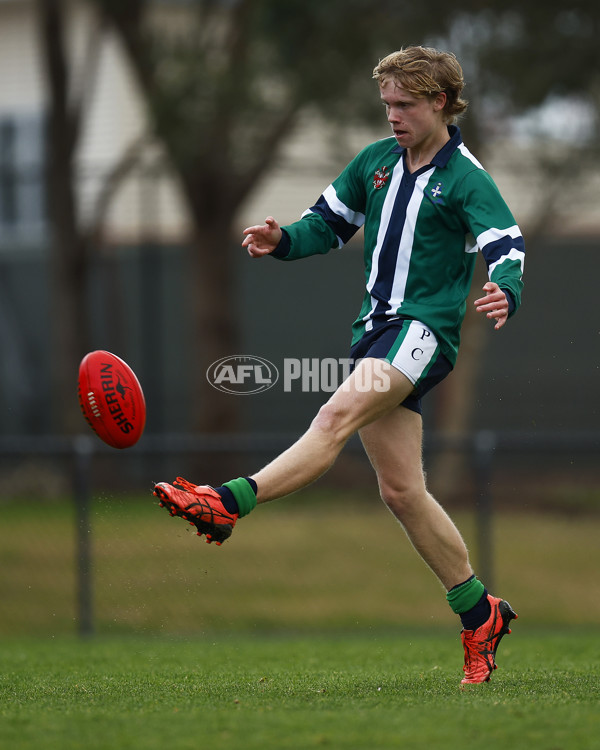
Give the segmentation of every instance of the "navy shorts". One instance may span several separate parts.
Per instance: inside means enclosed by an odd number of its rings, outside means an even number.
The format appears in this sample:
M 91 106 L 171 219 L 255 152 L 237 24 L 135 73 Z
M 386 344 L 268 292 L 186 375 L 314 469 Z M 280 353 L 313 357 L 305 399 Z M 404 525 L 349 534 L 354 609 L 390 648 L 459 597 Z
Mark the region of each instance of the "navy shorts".
M 367 357 L 385 360 L 405 375 L 414 386 L 414 391 L 401 403 L 404 407 L 421 414 L 421 398 L 449 374 L 452 369 L 451 363 L 441 351 L 434 333 L 424 324 L 414 320 L 401 318 L 376 325 L 369 331 L 351 348 L 350 357 L 353 363 Z

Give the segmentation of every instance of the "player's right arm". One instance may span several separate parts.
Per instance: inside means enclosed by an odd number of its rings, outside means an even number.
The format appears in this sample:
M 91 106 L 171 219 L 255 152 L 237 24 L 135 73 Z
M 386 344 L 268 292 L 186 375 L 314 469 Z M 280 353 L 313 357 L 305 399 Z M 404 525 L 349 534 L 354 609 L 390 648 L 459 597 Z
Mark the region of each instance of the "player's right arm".
M 282 231 L 278 223 L 272 216 L 268 216 L 265 221 L 265 225 L 255 225 L 242 230 L 245 237 L 241 245 L 247 248 L 249 255 L 254 258 L 262 257 L 273 252 L 280 243 L 282 236 Z
M 362 163 L 362 155 L 368 151 L 364 149 L 326 189 L 313 206 L 305 211 L 300 220 L 281 228 L 272 217 L 267 217 L 265 225 L 255 225 L 244 230 L 245 238 L 242 243 L 252 257 L 260 257 L 269 254 L 281 260 L 296 260 L 318 254 L 324 254 L 335 248 L 341 248 L 351 239 L 365 221 L 364 209 L 365 197 Z

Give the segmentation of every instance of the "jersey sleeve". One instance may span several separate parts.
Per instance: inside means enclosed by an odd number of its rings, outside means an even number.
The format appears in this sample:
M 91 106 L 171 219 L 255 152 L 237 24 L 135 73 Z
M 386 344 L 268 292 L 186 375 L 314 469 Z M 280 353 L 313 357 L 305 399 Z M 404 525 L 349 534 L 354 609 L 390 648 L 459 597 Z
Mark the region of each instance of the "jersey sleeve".
M 360 153 L 326 189 L 312 206 L 303 213 L 300 220 L 282 228 L 284 232 L 284 240 L 272 255 L 282 260 L 294 260 L 317 254 L 324 254 L 335 248 L 341 248 L 349 241 L 365 222 L 365 193 L 364 184 L 360 176 L 361 155 Z
M 465 222 L 485 260 L 489 279 L 511 295 L 514 305 L 511 315 L 520 307 L 525 251 L 523 236 L 511 212 L 490 175 L 483 169 L 475 169 L 465 176 L 461 192 L 461 211 Z

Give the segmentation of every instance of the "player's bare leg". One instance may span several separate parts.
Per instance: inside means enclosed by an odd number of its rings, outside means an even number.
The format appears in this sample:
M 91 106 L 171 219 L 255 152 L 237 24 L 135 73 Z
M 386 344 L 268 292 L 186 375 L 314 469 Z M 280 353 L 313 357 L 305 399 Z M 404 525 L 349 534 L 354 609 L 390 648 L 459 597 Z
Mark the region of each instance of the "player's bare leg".
M 463 623 L 462 637 L 465 655 L 463 683 L 478 683 L 487 681 L 496 665 L 495 656 L 500 639 L 510 631 L 509 622 L 517 616 L 506 601 L 490 596 L 473 574 L 466 546 L 454 523 L 427 490 L 422 465 L 422 425 L 421 416 L 399 405 L 412 391 L 412 385 L 404 375 L 381 360 L 367 359 L 362 361 L 354 372 L 318 413 L 305 434 L 287 450 L 252 477 L 233 480 L 225 486 L 236 483 L 235 511 L 229 508 L 221 493 L 209 487 L 193 485 L 180 479 L 178 488 L 166 483 L 156 484 L 155 493 L 171 514 L 183 517 L 198 528 L 198 533 L 218 543 L 228 538 L 239 516 L 244 515 L 258 502 L 266 502 L 292 493 L 306 486 L 323 474 L 333 464 L 349 437 L 358 431 L 377 474 L 382 498 L 402 525 L 415 548 L 446 588 L 448 601 Z M 361 388 L 365 381 L 383 370 L 388 387 L 384 390 Z M 245 510 L 239 504 L 248 494 L 252 496 Z
M 348 439 L 363 426 L 378 419 L 391 410 L 395 410 L 397 406 L 412 390 L 413 386 L 405 376 L 385 361 L 368 358 L 361 361 L 355 370 L 319 411 L 306 433 L 295 443 L 252 477 L 258 487 L 257 502 L 262 503 L 277 499 L 303 488 L 318 478 L 332 466 Z M 366 382 L 386 389 L 380 391 L 374 387 L 368 390 L 363 387 Z
M 162 481 L 155 485 L 154 493 L 171 515 L 182 517 L 196 527 L 200 535 L 206 535 L 207 541 L 220 543 L 229 537 L 238 518 L 248 513 L 259 502 L 266 502 L 292 493 L 306 486 L 323 474 L 333 464 L 349 437 L 365 424 L 396 407 L 413 390 L 410 381 L 385 361 L 366 358 L 360 362 L 355 370 L 319 411 L 306 433 L 292 446 L 252 477 L 242 478 L 228 482 L 218 490 L 206 485 L 195 485 L 179 477 L 173 485 Z M 233 507 L 229 506 L 225 492 L 235 493 Z
M 361 438 L 377 474 L 381 496 L 392 512 L 401 523 L 415 548 L 446 588 L 448 601 L 463 623 L 461 637 L 464 649 L 463 684 L 476 684 L 488 681 L 496 667 L 496 651 L 502 637 L 511 632 L 509 624 L 517 616 L 507 601 L 490 595 L 473 574 L 466 546 L 455 525 L 443 509 L 427 491 L 421 458 L 422 426 L 420 415 L 400 406 L 359 431 Z
M 469 561 L 467 548 L 457 528 L 447 514 L 427 490 L 422 465 L 422 421 L 420 415 L 403 407 L 398 407 L 360 430 L 360 436 L 366 451 L 377 474 L 382 499 L 402 525 L 416 550 L 437 576 L 447 590 L 467 579 L 473 574 Z

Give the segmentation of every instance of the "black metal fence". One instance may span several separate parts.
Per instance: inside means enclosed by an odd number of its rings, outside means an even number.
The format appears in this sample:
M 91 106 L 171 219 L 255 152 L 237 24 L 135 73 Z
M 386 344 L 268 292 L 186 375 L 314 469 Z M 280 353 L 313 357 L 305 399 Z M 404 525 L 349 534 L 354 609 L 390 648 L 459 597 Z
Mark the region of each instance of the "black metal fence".
M 93 522 L 90 512 L 93 495 L 98 492 L 98 485 L 115 484 L 114 474 L 96 471 L 104 459 L 117 460 L 122 470 L 126 464 L 137 464 L 125 478 L 131 487 L 136 484 L 136 477 L 143 478 L 143 490 L 148 493 L 148 474 L 158 461 L 173 459 L 179 465 L 191 457 L 195 460 L 201 455 L 208 466 L 219 457 L 246 457 L 246 461 L 257 461 L 259 456 L 273 456 L 288 446 L 293 438 L 289 435 L 169 435 L 160 436 L 146 435 L 140 443 L 125 454 L 109 449 L 92 435 L 80 435 L 72 438 L 17 436 L 0 438 L 0 465 L 16 465 L 25 461 L 50 461 L 67 476 L 73 514 L 73 564 L 75 591 L 74 617 L 76 630 L 84 637 L 96 631 L 95 621 Z M 588 479 L 593 485 L 597 454 L 600 448 L 600 433 L 530 433 L 483 430 L 464 436 L 430 435 L 425 448 L 426 463 L 442 449 L 467 459 L 471 491 L 464 501 L 473 514 L 476 532 L 476 565 L 478 572 L 490 589 L 494 587 L 495 572 L 494 525 L 494 487 L 507 469 L 519 463 L 527 469 L 522 476 L 531 475 L 533 481 L 543 484 L 545 479 L 551 480 L 552 469 L 560 464 L 562 475 L 575 484 L 581 476 L 582 466 L 589 466 Z M 358 440 L 351 440 L 344 451 L 345 459 L 355 463 L 366 462 Z M 36 515 L 37 545 L 44 543 L 44 518 L 42 511 Z M 11 560 L 5 560 L 2 576 L 11 576 Z M 0 501 L 8 499 L 6 486 Z M 121 485 L 125 475 L 120 474 Z M 523 485 L 520 479 L 514 482 Z

